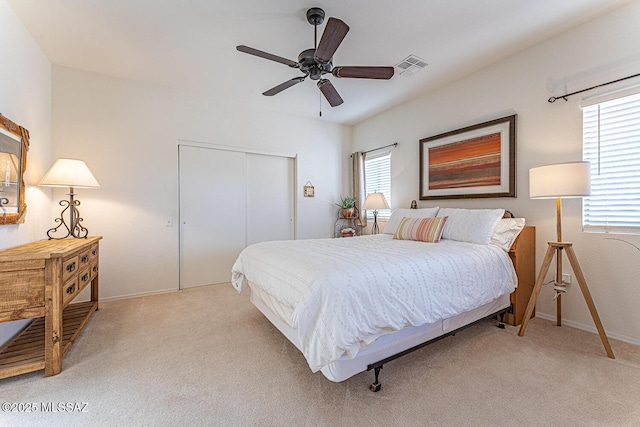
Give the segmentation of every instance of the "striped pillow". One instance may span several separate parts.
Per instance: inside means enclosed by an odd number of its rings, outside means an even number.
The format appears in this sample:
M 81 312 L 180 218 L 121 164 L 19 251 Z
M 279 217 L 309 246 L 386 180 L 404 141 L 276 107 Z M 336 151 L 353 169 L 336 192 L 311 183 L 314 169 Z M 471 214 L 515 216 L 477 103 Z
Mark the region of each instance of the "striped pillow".
M 420 218 L 410 218 L 404 217 L 400 223 L 394 236 L 394 239 L 408 240 L 412 240 L 435 243 L 439 242 L 444 228 L 445 223 L 448 217 Z

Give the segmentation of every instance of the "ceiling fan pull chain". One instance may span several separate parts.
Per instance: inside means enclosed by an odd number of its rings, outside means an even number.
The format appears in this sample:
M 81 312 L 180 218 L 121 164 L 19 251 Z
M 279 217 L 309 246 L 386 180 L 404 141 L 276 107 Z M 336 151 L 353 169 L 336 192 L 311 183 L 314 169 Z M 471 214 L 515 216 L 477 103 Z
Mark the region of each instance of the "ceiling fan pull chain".
M 320 91 L 319 96 L 319 117 L 322 117 L 322 110 L 321 112 L 322 106 L 322 96 Z

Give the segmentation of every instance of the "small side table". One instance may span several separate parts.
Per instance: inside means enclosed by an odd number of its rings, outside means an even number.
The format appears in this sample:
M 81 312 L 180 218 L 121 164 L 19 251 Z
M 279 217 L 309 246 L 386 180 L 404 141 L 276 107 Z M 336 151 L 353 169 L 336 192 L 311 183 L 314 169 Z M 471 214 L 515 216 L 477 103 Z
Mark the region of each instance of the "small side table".
M 334 224 L 334 237 L 338 238 L 341 237 L 349 237 L 360 236 L 362 232 L 362 224 L 358 216 L 352 217 L 344 217 L 339 214 Z M 341 231 L 347 229 L 354 229 L 353 233 L 345 235 L 346 234 Z

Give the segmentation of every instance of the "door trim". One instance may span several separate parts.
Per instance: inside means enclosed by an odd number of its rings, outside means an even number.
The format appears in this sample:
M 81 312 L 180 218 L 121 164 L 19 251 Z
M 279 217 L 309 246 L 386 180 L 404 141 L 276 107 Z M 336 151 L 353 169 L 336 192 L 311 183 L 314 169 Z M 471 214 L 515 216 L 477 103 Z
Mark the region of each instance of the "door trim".
M 246 153 L 263 155 L 272 156 L 285 157 L 290 158 L 297 159 L 298 155 L 296 154 L 275 152 L 266 150 L 262 150 L 245 147 L 223 145 L 221 144 L 215 144 L 203 142 L 184 140 L 178 139 L 178 146 L 182 145 L 201 148 L 205 148 Z

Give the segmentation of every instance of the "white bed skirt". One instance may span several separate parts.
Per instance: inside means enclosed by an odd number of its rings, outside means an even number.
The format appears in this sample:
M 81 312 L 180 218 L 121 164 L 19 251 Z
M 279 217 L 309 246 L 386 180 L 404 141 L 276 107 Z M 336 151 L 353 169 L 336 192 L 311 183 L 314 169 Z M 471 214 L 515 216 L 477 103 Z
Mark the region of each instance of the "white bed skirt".
M 356 374 L 367 370 L 369 365 L 425 342 L 474 322 L 510 306 L 510 294 L 505 294 L 497 299 L 473 310 L 434 323 L 417 326 L 413 326 L 391 333 L 380 336 L 376 341 L 359 352 L 355 358 L 351 359 L 346 355 L 321 369 L 324 376 L 331 381 L 338 382 L 345 380 Z M 271 301 L 265 301 L 259 296 L 260 292 L 255 292 L 250 282 L 251 292 L 250 300 L 276 328 L 280 330 L 299 350 L 301 349 L 297 331 L 273 311 L 288 310 L 282 307 L 275 307 Z

